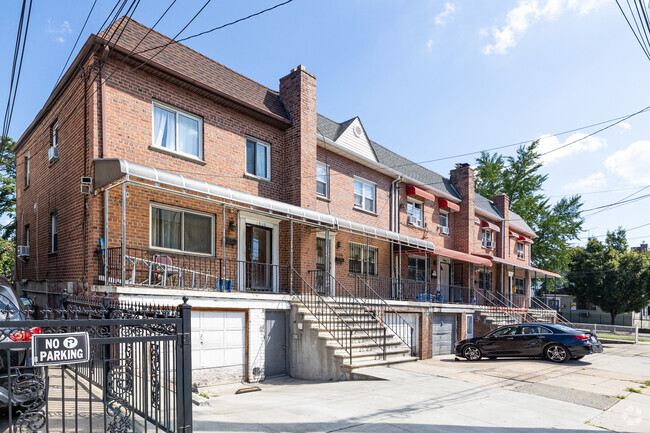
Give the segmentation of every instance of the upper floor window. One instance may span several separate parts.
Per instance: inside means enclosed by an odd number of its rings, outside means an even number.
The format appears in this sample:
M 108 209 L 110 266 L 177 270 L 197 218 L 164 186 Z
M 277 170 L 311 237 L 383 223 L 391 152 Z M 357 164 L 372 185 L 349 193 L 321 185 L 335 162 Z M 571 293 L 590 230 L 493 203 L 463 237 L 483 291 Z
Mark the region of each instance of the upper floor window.
M 354 178 L 354 207 L 362 209 L 374 213 L 376 208 L 375 204 L 376 198 L 376 188 L 375 184 L 359 178 Z
M 30 175 L 31 177 L 30 168 L 30 156 L 26 155 L 24 160 L 25 166 L 25 187 L 31 186 L 30 185 Z
M 407 200 L 407 223 L 420 227 L 424 226 L 423 225 L 423 204 L 412 200 Z
M 317 162 L 316 169 L 316 191 L 317 195 L 322 197 L 329 198 L 329 166 L 326 164 L 321 162 Z
M 479 285 L 479 289 L 487 290 L 491 290 L 492 286 L 492 271 L 482 270 L 483 269 L 479 270 L 479 277 L 478 281 Z
M 51 234 L 50 245 L 50 252 L 54 253 L 58 251 L 58 217 L 57 213 L 51 213 L 51 225 L 50 230 Z
M 524 259 L 525 257 L 525 247 L 524 243 L 520 242 L 518 242 L 517 245 L 517 257 L 521 259 Z
M 441 234 L 449 235 L 449 216 L 448 214 L 444 212 L 440 212 L 440 228 Z
M 426 275 L 425 266 L 425 258 L 420 257 L 416 256 L 408 256 L 408 269 L 407 278 L 410 280 L 425 281 L 425 273 Z
M 486 229 L 482 229 L 482 244 L 483 248 L 492 248 L 496 247 L 495 243 L 493 239 L 492 231 Z
M 154 102 L 153 107 L 153 146 L 202 159 L 202 119 L 191 114 L 169 106 Z
M 51 147 L 58 147 L 58 131 L 59 129 L 58 120 L 52 124 L 51 129 Z
M 270 163 L 270 148 L 269 144 L 250 138 L 246 138 L 246 174 L 254 176 L 267 180 L 270 180 L 270 172 L 271 168 Z
M 211 255 L 213 251 L 214 227 L 212 215 L 171 207 L 156 205 L 151 205 L 151 247 Z
M 350 242 L 349 245 L 349 273 L 367 273 L 371 275 L 377 275 L 378 247 L 370 247 L 361 244 Z

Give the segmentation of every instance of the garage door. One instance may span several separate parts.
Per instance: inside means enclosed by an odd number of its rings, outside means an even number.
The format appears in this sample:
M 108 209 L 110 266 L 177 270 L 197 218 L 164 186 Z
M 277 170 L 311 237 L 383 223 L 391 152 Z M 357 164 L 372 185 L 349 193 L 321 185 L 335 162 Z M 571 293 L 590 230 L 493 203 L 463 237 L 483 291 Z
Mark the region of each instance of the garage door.
M 454 352 L 455 338 L 455 329 L 456 315 L 434 315 L 433 319 L 432 334 L 432 351 L 434 356 L 439 355 L 450 354 Z
M 192 360 L 193 370 L 200 369 L 206 369 L 225 368 L 229 370 L 228 376 L 239 376 L 243 377 L 245 360 L 245 313 L 228 311 L 192 311 Z
M 399 335 L 404 336 L 407 344 L 412 347 L 412 354 L 415 356 L 419 355 L 419 325 L 420 313 L 399 313 L 399 315 L 404 321 L 394 318 L 394 313 L 390 313 L 386 316 L 393 316 L 387 319 L 387 320 Z M 413 329 L 413 336 L 411 337 L 410 327 Z

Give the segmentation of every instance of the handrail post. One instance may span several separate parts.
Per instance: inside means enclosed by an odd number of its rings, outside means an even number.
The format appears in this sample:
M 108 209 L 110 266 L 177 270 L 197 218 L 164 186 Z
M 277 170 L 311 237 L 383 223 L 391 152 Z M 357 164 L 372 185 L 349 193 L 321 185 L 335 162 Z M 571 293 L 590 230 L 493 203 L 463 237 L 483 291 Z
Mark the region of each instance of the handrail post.
M 387 342 L 387 330 L 386 326 L 384 326 L 383 331 L 383 359 L 386 360 L 387 356 L 387 346 L 386 348 Z

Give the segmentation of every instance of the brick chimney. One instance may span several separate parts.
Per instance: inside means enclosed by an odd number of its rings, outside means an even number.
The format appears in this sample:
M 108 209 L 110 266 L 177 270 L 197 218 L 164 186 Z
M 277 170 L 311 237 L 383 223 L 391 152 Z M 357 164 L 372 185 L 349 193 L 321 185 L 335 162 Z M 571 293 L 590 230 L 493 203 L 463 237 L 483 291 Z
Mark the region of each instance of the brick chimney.
M 317 120 L 316 77 L 307 71 L 303 65 L 299 65 L 286 76 L 280 79 L 280 96 L 291 117 L 292 125 L 285 133 L 285 165 L 282 169 L 286 174 L 285 201 L 298 206 L 309 207 L 310 202 L 315 200 L 315 186 L 317 143 Z
M 472 253 L 471 249 L 474 232 L 475 206 L 474 171 L 470 165 L 466 163 L 459 163 L 454 170 L 450 171 L 450 181 L 463 198 L 460 204 L 460 212 L 453 214 L 454 231 L 453 238 L 454 248 L 461 252 Z
M 501 213 L 504 218 L 503 226 L 502 227 L 501 238 L 499 239 L 497 251 L 498 251 L 498 256 L 505 259 L 506 257 L 509 244 L 509 197 L 505 194 L 500 194 L 493 197 L 494 204 L 499 212 Z M 504 244 L 502 239 L 506 239 Z

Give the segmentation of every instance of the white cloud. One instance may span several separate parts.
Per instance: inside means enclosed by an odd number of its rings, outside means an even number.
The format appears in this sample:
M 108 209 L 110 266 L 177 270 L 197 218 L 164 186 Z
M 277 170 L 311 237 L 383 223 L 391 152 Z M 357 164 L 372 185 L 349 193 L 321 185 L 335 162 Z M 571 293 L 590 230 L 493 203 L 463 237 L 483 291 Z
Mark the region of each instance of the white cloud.
M 432 52 L 434 43 L 435 42 L 431 39 L 429 39 L 426 44 L 426 46 L 429 52 Z
M 448 2 L 446 4 L 445 2 L 445 7 L 444 11 L 435 16 L 434 21 L 436 25 L 444 25 L 450 19 L 451 19 L 456 9 L 454 5 L 452 3 Z
M 589 190 L 595 187 L 601 187 L 606 185 L 607 183 L 604 173 L 598 172 L 590 175 L 586 177 L 565 185 L 562 189 L 568 190 L 582 192 L 580 191 Z
M 581 15 L 585 15 L 596 9 L 608 0 L 519 0 L 517 6 L 509 11 L 506 17 L 505 24 L 500 27 L 495 26 L 489 29 L 494 38 L 494 42 L 483 47 L 483 53 L 487 55 L 496 54 L 506 55 L 508 50 L 515 47 L 519 39 L 521 39 L 531 24 L 541 20 L 556 20 L 564 13 L 570 11 L 576 12 Z M 486 34 L 486 28 L 479 31 L 480 36 Z
M 549 152 L 551 152 L 541 157 L 542 162 L 547 165 L 569 156 L 587 152 L 593 152 L 607 146 L 606 139 L 595 136 L 588 136 L 583 133 L 575 133 L 566 138 L 565 142 L 560 142 L 557 136 L 544 135 L 539 138 L 539 153 L 543 154 Z M 561 147 L 566 145 L 566 147 Z
M 625 130 L 629 130 L 631 129 L 631 125 L 627 122 L 623 121 L 619 123 L 618 122 L 618 126 Z
M 633 143 L 625 149 L 618 151 L 606 158 L 605 163 L 605 167 L 610 171 L 618 175 L 624 179 L 630 184 L 635 185 L 645 185 L 650 184 L 650 141 L 642 140 Z
M 72 32 L 72 28 L 67 20 L 63 21 L 63 23 L 57 27 L 53 27 L 50 20 L 48 20 L 48 30 L 47 28 L 48 33 L 54 35 L 56 40 L 61 43 L 65 42 L 65 36 Z

